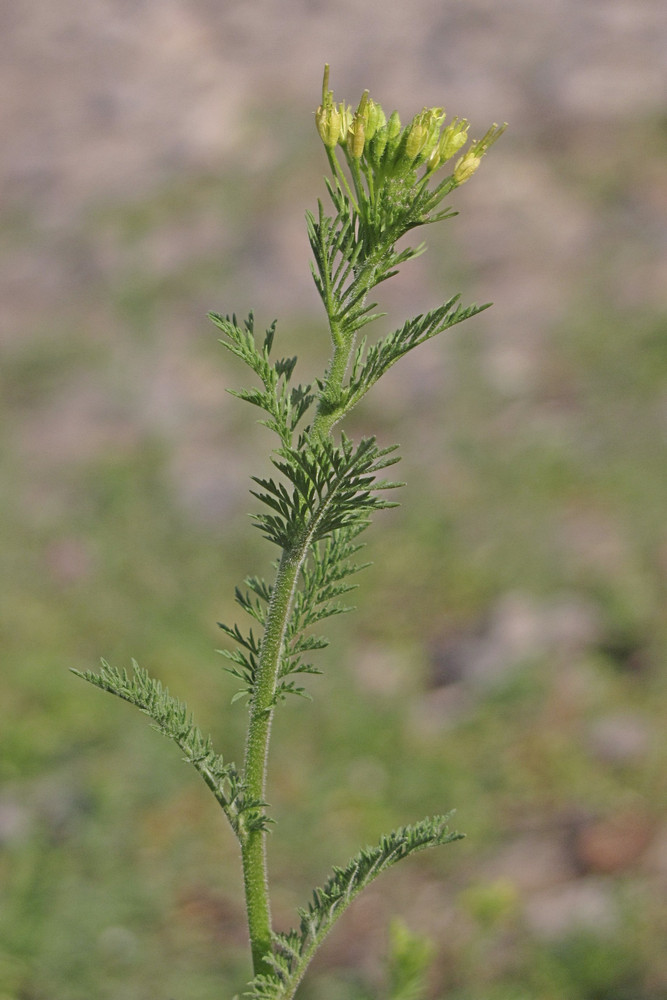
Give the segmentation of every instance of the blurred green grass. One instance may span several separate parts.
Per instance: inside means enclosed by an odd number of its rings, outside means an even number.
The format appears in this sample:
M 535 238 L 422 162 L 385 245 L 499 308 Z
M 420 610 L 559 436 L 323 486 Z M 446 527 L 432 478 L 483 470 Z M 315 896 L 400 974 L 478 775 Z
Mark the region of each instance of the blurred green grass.
M 608 919 L 550 937 L 529 920 L 533 888 L 517 885 L 518 906 L 487 922 L 466 900 L 469 886 L 493 895 L 500 852 L 528 830 L 557 838 L 569 817 L 638 814 L 647 831 L 665 837 L 667 737 L 664 730 L 667 565 L 665 408 L 667 317 L 654 311 L 606 309 L 591 285 L 550 332 L 540 381 L 529 393 L 508 400 L 483 377 L 481 327 L 456 331 L 446 351 L 455 379 L 408 416 L 379 399 L 355 416 L 354 427 L 405 442 L 403 507 L 375 519 L 355 614 L 332 624 L 332 647 L 321 656 L 326 675 L 309 685 L 316 701 L 282 707 L 276 722 L 270 796 L 279 822 L 270 842 L 277 921 L 284 927 L 329 869 L 392 826 L 454 807 L 467 840 L 395 872 L 335 933 L 302 990 L 304 1000 L 379 996 L 388 915 L 395 906 L 437 942 L 432 996 L 470 1000 L 662 1000 L 667 990 L 663 893 L 645 849 L 607 873 L 573 859 L 570 884 L 601 882 L 612 910 Z M 247 473 L 262 470 L 269 439 L 240 404 L 223 397 L 244 375 L 218 347 L 202 313 L 232 298 L 234 257 L 254 252 L 242 221 L 260 196 L 267 211 L 300 179 L 284 166 L 269 193 L 260 178 L 231 177 L 221 193 L 210 177 L 189 179 L 137 204 L 98 208 L 75 235 L 78 256 L 94 250 L 102 260 L 76 299 L 61 309 L 55 333 L 44 326 L 8 348 L 2 373 L 2 606 L 0 854 L 0 1000 L 186 999 L 233 995 L 248 977 L 241 886 L 236 846 L 198 780 L 132 710 L 79 683 L 67 668 L 89 669 L 101 655 L 124 667 L 133 656 L 189 704 L 227 757 L 241 756 L 245 717 L 214 648 L 221 642 L 214 621 L 233 618 L 232 589 L 246 573 L 267 571 L 270 558 L 244 516 Z M 504 595 L 528 594 L 538 608 L 561 594 L 596 610 L 594 635 L 572 654 L 543 646 L 508 664 L 496 683 L 475 685 L 464 675 L 437 679 L 436 650 L 458 636 L 479 637 Z M 618 762 L 592 752 L 588 733 L 595 720 L 630 711 L 646 725 L 647 748 Z M 306 369 L 327 357 L 305 314 L 281 320 L 285 353 L 304 353 Z M 219 468 L 211 499 L 193 499 L 186 479 L 212 461 Z M 164 355 L 176 370 L 165 397 L 149 398 Z M 181 256 L 172 248 L 203 225 L 207 232 L 196 252 Z M 200 333 L 186 343 L 177 326 L 195 312 Z M 68 405 L 80 392 L 86 405 L 69 417 Z M 70 435 L 50 436 L 61 421 Z

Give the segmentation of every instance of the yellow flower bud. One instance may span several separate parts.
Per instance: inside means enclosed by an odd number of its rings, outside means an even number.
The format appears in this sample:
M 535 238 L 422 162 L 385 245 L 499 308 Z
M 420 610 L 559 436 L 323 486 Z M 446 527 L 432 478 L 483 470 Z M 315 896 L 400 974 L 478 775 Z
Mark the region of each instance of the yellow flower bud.
M 503 133 L 507 127 L 506 123 L 500 126 L 494 123 L 487 131 L 481 140 L 477 140 L 472 143 L 466 154 L 460 158 L 455 167 L 453 175 L 454 180 L 458 185 L 467 181 L 478 168 L 482 158 L 490 147 Z
M 412 162 L 422 150 L 428 136 L 427 130 L 418 119 L 414 119 L 409 129 L 405 147 L 405 156 Z
M 337 109 L 333 101 L 333 92 L 328 89 L 329 77 L 329 65 L 325 63 L 322 90 L 322 101 L 315 114 L 318 132 L 325 146 L 332 150 L 340 140 L 343 127 L 343 112 L 344 107 L 342 103 Z
M 445 162 L 457 153 L 467 141 L 468 135 L 469 124 L 465 119 L 461 120 L 455 118 L 443 131 L 438 144 L 438 151 L 440 162 Z
M 366 129 L 364 117 L 357 112 L 354 116 L 353 120 L 348 129 L 346 144 L 348 152 L 353 159 L 360 159 L 363 153 L 365 142 Z
M 327 106 L 319 106 L 316 112 L 316 123 L 319 134 L 325 146 L 329 148 L 334 148 L 337 144 L 341 135 L 342 116 L 339 110 L 333 105 Z
M 478 168 L 481 162 L 481 156 L 478 156 L 470 151 L 458 160 L 453 173 L 453 179 L 458 186 L 468 180 L 475 172 Z
M 434 171 L 440 166 L 441 160 L 438 147 L 436 147 L 430 154 L 426 162 L 427 170 L 428 173 L 432 173 Z
M 410 126 L 405 147 L 405 156 L 412 161 L 419 158 L 422 163 L 430 156 L 438 140 L 441 122 L 444 118 L 444 110 L 440 108 L 424 108 L 419 114 L 415 116 Z

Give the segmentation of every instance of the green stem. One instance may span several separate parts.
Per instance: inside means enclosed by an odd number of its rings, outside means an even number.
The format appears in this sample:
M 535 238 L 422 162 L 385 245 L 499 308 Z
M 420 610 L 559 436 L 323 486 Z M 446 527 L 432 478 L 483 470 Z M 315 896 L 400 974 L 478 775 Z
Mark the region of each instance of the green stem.
M 252 697 L 244 764 L 244 788 L 248 798 L 264 802 L 268 752 L 279 670 L 289 618 L 301 568 L 312 540 L 309 532 L 290 547 L 283 550 L 270 600 Z M 272 935 L 266 852 L 266 832 L 260 829 L 246 831 L 241 838 L 242 859 L 247 915 L 254 975 L 268 971 L 264 958 L 271 953 Z M 325 393 L 330 400 L 340 393 L 354 344 L 354 337 L 337 339 L 327 379 Z M 310 433 L 315 437 L 325 437 L 344 412 L 339 409 L 323 413 L 321 403 Z
M 341 169 L 337 158 L 332 150 L 327 147 L 326 150 L 332 172 L 345 190 L 357 213 L 359 212 L 359 206 L 355 197 L 351 190 L 345 175 Z M 349 163 L 349 159 L 346 152 L 346 156 Z
M 250 715 L 244 765 L 244 790 L 249 799 L 264 802 L 268 752 L 278 678 L 288 623 L 300 570 L 312 540 L 311 532 L 307 533 L 283 552 L 270 599 L 250 708 Z M 266 973 L 269 969 L 264 960 L 272 951 L 272 932 L 268 883 L 265 829 L 247 831 L 241 835 L 242 858 L 247 914 L 254 974 Z M 355 342 L 354 333 L 346 335 L 332 316 L 333 306 L 328 302 L 328 311 L 334 350 L 324 388 L 311 431 L 314 440 L 327 438 L 334 424 L 344 415 L 346 408 L 335 403 L 340 398 Z M 331 154 L 332 167 L 338 163 Z
M 299 545 L 292 550 L 284 549 L 272 592 L 250 709 L 250 716 L 244 766 L 244 787 L 248 798 L 263 801 L 265 797 L 267 758 L 279 668 L 290 611 L 301 565 L 305 556 L 305 545 Z M 267 972 L 263 958 L 271 951 L 271 922 L 266 859 L 266 832 L 260 829 L 248 831 L 242 841 L 242 858 L 248 922 L 254 973 Z
M 357 210 L 360 217 L 362 226 L 364 231 L 368 232 L 368 209 L 370 202 L 364 189 L 359 159 L 354 158 L 350 158 L 350 167 L 356 192 L 358 197 L 358 206 Z
M 332 359 L 329 366 L 326 387 L 321 397 L 313 424 L 312 433 L 315 438 L 325 438 L 330 432 L 335 423 L 343 416 L 345 411 L 340 407 L 333 407 L 332 404 L 340 395 L 354 345 L 354 338 L 347 337 L 335 343 Z

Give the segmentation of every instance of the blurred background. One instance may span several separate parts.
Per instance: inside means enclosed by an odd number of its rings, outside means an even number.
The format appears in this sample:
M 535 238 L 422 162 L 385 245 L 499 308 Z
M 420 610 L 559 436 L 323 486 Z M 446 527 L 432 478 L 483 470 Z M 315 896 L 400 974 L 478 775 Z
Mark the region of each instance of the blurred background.
M 241 757 L 246 714 L 215 650 L 222 643 L 216 620 L 234 621 L 233 588 L 247 573 L 268 573 L 273 554 L 247 520 L 249 475 L 266 473 L 271 437 L 225 389 L 248 383 L 245 370 L 220 347 L 206 311 L 255 313 L 262 328 L 278 317 L 278 351 L 299 354 L 303 382 L 317 375 L 329 355 L 325 329 L 310 272 L 303 214 L 322 194 L 326 160 L 313 124 L 326 60 L 336 98 L 356 103 L 363 89 L 406 119 L 427 104 L 470 119 L 477 137 L 494 121 L 511 125 L 473 180 L 451 198 L 461 215 L 424 233 L 430 251 L 381 289 L 385 331 L 461 290 L 464 302 L 494 300 L 495 307 L 403 360 L 360 408 L 348 430 L 402 445 L 402 507 L 375 517 L 355 613 L 332 622 L 324 676 L 308 683 L 315 702 L 288 704 L 277 714 L 269 796 L 278 824 L 269 841 L 275 921 L 283 929 L 331 868 L 393 826 L 453 808 L 467 840 L 410 861 L 376 883 L 339 923 L 301 990 L 303 1000 L 384 998 L 390 913 L 436 943 L 427 996 L 452 1000 L 663 1000 L 667 994 L 667 750 L 666 703 L 667 460 L 667 10 L 662 0 L 476 0 L 225 2 L 206 0 L 32 0 L 0 9 L 0 175 L 1 645 L 0 702 L 0 1000 L 207 1000 L 240 992 L 249 975 L 239 865 L 234 842 L 201 782 L 135 710 L 77 681 L 67 668 L 93 669 L 102 655 L 121 668 L 134 657 L 188 703 L 228 759 Z

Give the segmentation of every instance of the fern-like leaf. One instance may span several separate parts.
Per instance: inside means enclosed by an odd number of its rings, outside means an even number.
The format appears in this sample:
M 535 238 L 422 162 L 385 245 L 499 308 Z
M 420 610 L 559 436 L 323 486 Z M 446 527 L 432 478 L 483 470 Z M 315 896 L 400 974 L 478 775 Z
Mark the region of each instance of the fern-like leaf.
M 365 351 L 365 345 L 362 341 L 357 350 L 348 385 L 344 392 L 343 400 L 346 411 L 352 408 L 389 369 L 408 352 L 428 340 L 486 309 L 489 305 L 463 307 L 458 304 L 459 296 L 456 295 L 443 305 L 424 315 L 418 315 Z
M 170 695 L 167 689 L 133 661 L 133 672 L 131 676 L 125 670 L 121 671 L 102 660 L 100 672 L 72 670 L 72 672 L 95 686 L 132 704 L 152 719 L 155 729 L 173 741 L 183 753 L 185 761 L 190 762 L 203 779 L 222 808 L 238 838 L 242 840 L 247 830 L 257 828 L 257 822 L 267 822 L 262 815 L 264 803 L 244 799 L 242 783 L 234 763 L 224 763 L 223 757 L 214 751 L 210 736 L 204 736 L 195 724 L 187 706 Z
M 264 478 L 253 478 L 263 491 L 251 491 L 272 513 L 258 513 L 252 517 L 265 537 L 284 550 L 306 542 L 307 547 L 341 529 L 365 522 L 370 511 L 397 505 L 374 495 L 378 491 L 398 487 L 401 483 L 376 479 L 377 472 L 396 463 L 395 446 L 379 449 L 374 438 L 361 439 L 357 447 L 343 434 L 339 446 L 329 439 L 305 444 L 300 440 L 296 448 L 280 448 L 272 463 L 292 485 L 291 492 L 284 483 Z
M 268 419 L 259 421 L 276 433 L 284 446 L 289 446 L 296 426 L 315 399 L 309 385 L 289 386 L 297 361 L 296 357 L 284 358 L 271 362 L 270 357 L 276 326 L 275 321 L 266 331 L 261 350 L 256 343 L 254 328 L 254 316 L 251 312 L 242 327 L 237 323 L 236 316 L 226 317 L 210 312 L 209 317 L 227 338 L 220 341 L 225 348 L 245 362 L 260 379 L 264 389 L 255 388 L 229 391 L 233 395 L 259 407 L 268 413 Z
M 364 849 L 343 868 L 334 868 L 331 876 L 324 887 L 315 889 L 309 906 L 299 911 L 300 924 L 298 929 L 274 935 L 274 952 L 267 962 L 271 967 L 271 972 L 254 977 L 245 996 L 254 1000 L 291 1000 L 315 952 L 340 916 L 361 891 L 383 872 L 399 861 L 426 848 L 446 844 L 461 839 L 462 835 L 448 829 L 449 816 L 436 816 L 396 830 L 382 838 L 377 846 Z

